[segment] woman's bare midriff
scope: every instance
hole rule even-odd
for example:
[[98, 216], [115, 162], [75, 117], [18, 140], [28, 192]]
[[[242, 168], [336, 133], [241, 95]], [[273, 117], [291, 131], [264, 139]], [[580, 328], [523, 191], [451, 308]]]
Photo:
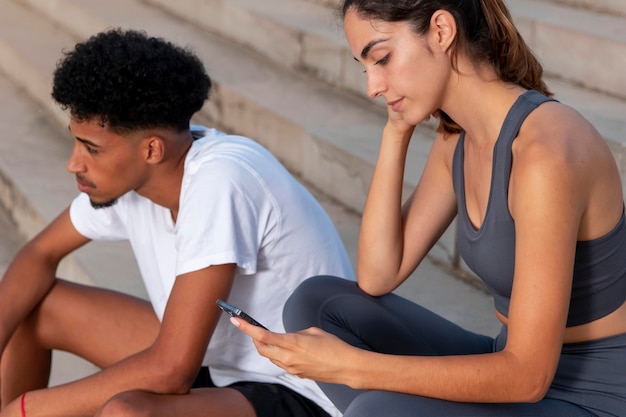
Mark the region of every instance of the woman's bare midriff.
[[[577, 326], [566, 328], [564, 339], [564, 343], [575, 343], [599, 339], [616, 335], [626, 333], [626, 302], [616, 310], [606, 316], [592, 322]], [[508, 319], [498, 312], [495, 313], [499, 321], [506, 325]]]

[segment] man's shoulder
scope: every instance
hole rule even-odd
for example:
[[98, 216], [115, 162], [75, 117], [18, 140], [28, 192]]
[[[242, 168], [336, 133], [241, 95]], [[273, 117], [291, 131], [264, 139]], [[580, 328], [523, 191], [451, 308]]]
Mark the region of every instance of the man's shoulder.
[[189, 159], [193, 160], [199, 157], [206, 156], [215, 158], [226, 155], [233, 156], [244, 156], [252, 152], [269, 153], [269, 151], [256, 141], [248, 137], [239, 135], [229, 134], [213, 129], [204, 130], [202, 136], [196, 136], [199, 132], [192, 133], [194, 136], [194, 142], [190, 151]]
[[269, 173], [273, 176], [280, 176], [279, 171], [284, 171], [284, 167], [273, 154], [262, 145], [254, 140], [244, 136], [226, 134], [219, 132], [215, 134], [208, 134], [194, 141], [187, 157], [185, 169], [186, 173], [194, 174], [201, 169], [208, 170], [226, 175], [241, 171], [257, 174], [264, 177], [264, 173]]

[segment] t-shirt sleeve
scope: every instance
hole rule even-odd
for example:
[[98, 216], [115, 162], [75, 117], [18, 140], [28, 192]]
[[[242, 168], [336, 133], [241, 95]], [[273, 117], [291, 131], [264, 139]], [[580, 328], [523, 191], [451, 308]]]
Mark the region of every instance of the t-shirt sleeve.
[[257, 256], [270, 213], [266, 191], [256, 175], [242, 163], [224, 158], [214, 161], [207, 161], [184, 181], [181, 196], [181, 206], [176, 226], [176, 241], [178, 256], [176, 275], [192, 272], [213, 265], [236, 263], [241, 274], [247, 275], [257, 273]]
[[118, 203], [110, 207], [96, 209], [92, 207], [87, 194], [81, 193], [72, 201], [69, 212], [72, 223], [78, 232], [84, 236], [92, 240], [123, 240], [127, 239], [127, 232], [119, 212], [121, 209], [119, 199]]

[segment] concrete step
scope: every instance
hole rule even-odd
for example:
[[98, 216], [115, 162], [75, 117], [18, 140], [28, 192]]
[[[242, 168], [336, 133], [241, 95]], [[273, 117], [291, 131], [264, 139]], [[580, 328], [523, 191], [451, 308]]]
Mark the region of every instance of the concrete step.
[[[600, 13], [621, 16], [626, 16], [626, 3], [622, 0], [544, 0], [542, 1], [557, 3], [572, 7], [585, 9]], [[307, 1], [325, 6], [336, 10], [343, 3], [342, 0], [305, 0]]]
[[626, 17], [609, 15], [585, 9], [576, 8], [550, 1], [532, 0], [507, 0], [515, 21], [522, 34], [541, 61], [547, 73], [591, 89], [626, 99], [626, 79], [623, 75], [626, 71]]
[[[528, 0], [508, 0], [509, 4], [522, 33], [544, 64], [548, 75], [547, 82], [558, 98], [577, 109], [593, 122], [606, 139], [612, 142], [618, 159], [623, 159], [622, 148], [626, 140], [626, 78], [621, 75], [626, 72], [626, 19], [580, 10], [546, 1]], [[307, 74], [346, 91], [365, 97], [366, 92], [365, 81], [360, 65], [356, 63], [346, 43], [337, 16], [322, 4], [324, 0], [267, 0], [260, 2], [253, 0], [180, 0], [175, 3], [164, 0], [143, 0], [196, 25], [242, 44], [276, 63]], [[437, 122], [433, 121], [427, 126], [433, 128]]]
[[333, 9], [337, 9], [340, 5], [342, 3], [341, 0], [306, 0], [306, 1], [317, 4]]
[[586, 9], [601, 13], [626, 17], [626, 2], [622, 0], [547, 0], [563, 4], [573, 7]]

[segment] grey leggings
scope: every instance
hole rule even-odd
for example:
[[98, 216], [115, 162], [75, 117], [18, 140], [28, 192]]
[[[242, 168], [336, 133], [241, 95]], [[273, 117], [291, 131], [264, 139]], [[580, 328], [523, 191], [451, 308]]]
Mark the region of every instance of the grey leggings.
[[[496, 338], [472, 333], [420, 306], [393, 294], [373, 298], [360, 290], [354, 282], [332, 277], [320, 276], [311, 278], [302, 283], [286, 303], [283, 318], [286, 330], [291, 332], [310, 327], [318, 327], [335, 335], [354, 346], [382, 353], [431, 356], [490, 353], [503, 348], [506, 340], [506, 329]], [[580, 373], [581, 356], [588, 363], [578, 343], [569, 358], [565, 348], [553, 386], [546, 398], [536, 403], [494, 404], [460, 403], [386, 391], [358, 391], [342, 385], [318, 383], [323, 390], [338, 408], [344, 412], [344, 417], [399, 417], [506, 416], [551, 417], [626, 416], [626, 369], [625, 365], [626, 335], [613, 338], [607, 346], [602, 346], [602, 359], [600, 365], [593, 363], [594, 373], [607, 371], [611, 376], [622, 380], [598, 388], [597, 381], [604, 383], [608, 375], [592, 375], [589, 383], [582, 374], [582, 382], [572, 379], [572, 368], [576, 369], [576, 378]], [[584, 394], [585, 387], [589, 388], [591, 395]], [[568, 385], [574, 385], [576, 389], [568, 390]]]

